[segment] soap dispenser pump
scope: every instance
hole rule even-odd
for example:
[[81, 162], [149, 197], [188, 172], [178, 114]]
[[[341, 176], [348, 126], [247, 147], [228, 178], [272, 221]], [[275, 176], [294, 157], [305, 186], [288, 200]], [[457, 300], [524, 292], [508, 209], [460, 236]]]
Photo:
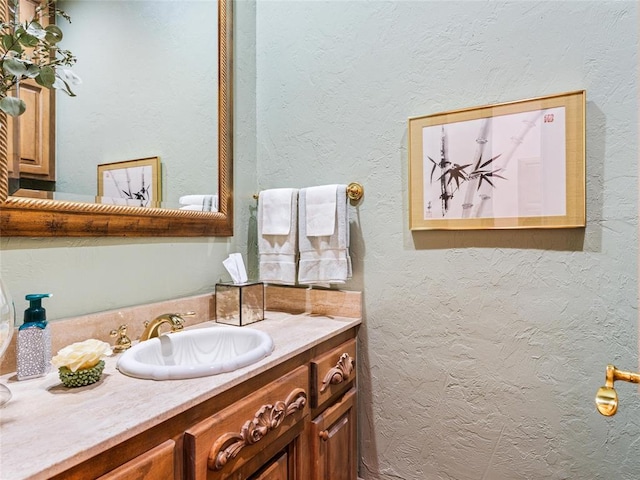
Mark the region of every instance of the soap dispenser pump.
[[30, 307], [24, 311], [24, 323], [18, 328], [17, 349], [17, 376], [18, 380], [22, 380], [46, 375], [50, 369], [51, 351], [51, 337], [50, 332], [46, 318], [46, 312], [40, 303], [43, 298], [51, 297], [51, 294], [30, 294], [25, 297], [30, 303]]

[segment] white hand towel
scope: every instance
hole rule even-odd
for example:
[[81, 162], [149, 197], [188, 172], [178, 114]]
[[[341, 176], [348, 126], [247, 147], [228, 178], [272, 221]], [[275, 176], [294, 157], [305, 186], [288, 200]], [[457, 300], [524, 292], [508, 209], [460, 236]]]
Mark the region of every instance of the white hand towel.
[[186, 205], [179, 207], [180, 210], [197, 211], [208, 211], [210, 210], [206, 210], [202, 205]]
[[349, 254], [349, 213], [346, 192], [346, 185], [338, 185], [336, 189], [336, 214], [334, 220], [334, 233], [326, 236], [308, 236], [306, 229], [306, 207], [307, 189], [301, 189], [299, 196], [299, 235], [300, 255], [298, 279], [299, 284], [314, 284], [323, 286], [332, 283], [343, 283], [352, 276], [351, 261]]
[[213, 197], [217, 197], [217, 195], [197, 195], [184, 195], [179, 198], [179, 203], [182, 205], [191, 205], [202, 204], [208, 201], [213, 201]]
[[[259, 196], [258, 207], [258, 238], [259, 272], [260, 280], [267, 283], [294, 285], [296, 281], [297, 244], [298, 222], [298, 189], [275, 189], [279, 191], [272, 196], [270, 190], [262, 191]], [[263, 199], [270, 198], [279, 198], [281, 208], [288, 208], [287, 213], [274, 208], [274, 202], [264, 202]], [[283, 218], [288, 219], [289, 223], [286, 228], [283, 224]], [[282, 232], [286, 230], [286, 234], [272, 234], [273, 230]], [[288, 195], [288, 201], [284, 201], [283, 194]], [[272, 219], [274, 215], [278, 219]], [[270, 205], [265, 208], [266, 203]]]
[[306, 204], [305, 208], [306, 220], [306, 235], [310, 237], [313, 236], [323, 236], [332, 235], [335, 230], [336, 206], [336, 195], [337, 185], [328, 185], [324, 186], [312, 187], [305, 189], [305, 196]]
[[[186, 206], [201, 206], [200, 211], [218, 211], [218, 195], [186, 195], [179, 198], [179, 204]], [[188, 209], [191, 210], [196, 210], [194, 209]]]
[[261, 191], [259, 195], [259, 204], [263, 211], [262, 233], [265, 235], [288, 235], [291, 230], [291, 219], [294, 214], [291, 207], [292, 203], [292, 189], [288, 188], [274, 189]]

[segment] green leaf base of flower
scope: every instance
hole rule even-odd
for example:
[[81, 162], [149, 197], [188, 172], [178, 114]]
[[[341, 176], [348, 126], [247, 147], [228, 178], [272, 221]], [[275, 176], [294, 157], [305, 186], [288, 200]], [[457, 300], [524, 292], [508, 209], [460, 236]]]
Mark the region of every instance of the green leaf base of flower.
[[81, 387], [95, 383], [100, 379], [106, 363], [102, 360], [92, 368], [83, 369], [73, 372], [68, 367], [59, 367], [59, 376], [64, 386], [71, 388]]

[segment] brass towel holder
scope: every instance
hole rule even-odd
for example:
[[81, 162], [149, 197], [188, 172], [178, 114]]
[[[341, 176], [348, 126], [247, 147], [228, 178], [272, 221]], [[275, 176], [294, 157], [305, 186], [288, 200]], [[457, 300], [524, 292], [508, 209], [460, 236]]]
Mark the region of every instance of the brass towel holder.
[[[360, 183], [356, 182], [352, 182], [348, 184], [346, 191], [347, 196], [353, 203], [357, 202], [361, 200], [364, 194], [364, 187]], [[253, 198], [257, 200], [260, 196], [257, 194], [253, 194]]]
[[606, 375], [605, 386], [600, 387], [597, 392], [595, 400], [598, 411], [605, 416], [613, 416], [617, 412], [618, 404], [618, 397], [615, 389], [614, 388], [614, 381], [619, 380], [635, 383], [640, 383], [640, 373], [635, 373], [618, 370], [614, 365], [607, 365], [606, 370]]

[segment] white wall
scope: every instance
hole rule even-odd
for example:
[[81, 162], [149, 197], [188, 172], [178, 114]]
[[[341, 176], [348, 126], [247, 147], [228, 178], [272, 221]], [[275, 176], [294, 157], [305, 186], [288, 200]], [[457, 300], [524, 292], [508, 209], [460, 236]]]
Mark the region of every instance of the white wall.
[[[636, 478], [640, 469], [636, 446], [640, 433], [640, 398], [632, 385], [620, 384], [621, 411], [608, 420], [594, 410], [594, 393], [603, 382], [606, 363], [634, 370], [638, 364], [637, 319], [637, 218], [638, 102], [637, 73], [638, 17], [636, 2], [432, 1], [261, 1], [257, 2], [257, 162], [259, 188], [359, 181], [365, 186], [365, 200], [353, 212], [353, 257], [356, 275], [348, 288], [364, 290], [366, 321], [361, 333], [360, 367], [361, 475], [366, 479], [553, 479]], [[584, 230], [417, 232], [408, 231], [407, 158], [407, 117], [466, 107], [521, 99], [585, 88], [587, 92], [587, 183], [588, 227]]]

